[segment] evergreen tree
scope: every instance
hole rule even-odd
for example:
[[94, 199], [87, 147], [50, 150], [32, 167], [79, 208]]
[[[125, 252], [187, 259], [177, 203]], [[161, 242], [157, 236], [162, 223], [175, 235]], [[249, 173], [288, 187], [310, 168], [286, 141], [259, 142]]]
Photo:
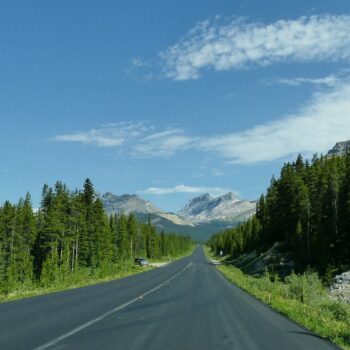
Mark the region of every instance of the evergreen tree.
[[33, 281], [46, 288], [56, 285], [69, 285], [72, 277], [79, 278], [81, 272], [92, 274], [96, 274], [101, 277], [109, 275], [139, 254], [146, 255], [150, 258], [157, 258], [164, 254], [180, 254], [189, 249], [193, 243], [189, 237], [185, 237], [163, 233], [159, 235], [152, 223], [143, 224], [139, 223], [133, 214], [126, 216], [122, 214], [108, 218], [104, 211], [103, 204], [96, 196], [91, 181], [87, 179], [84, 184], [84, 190], [71, 192], [62, 182], [55, 182], [54, 189], [44, 184], [40, 208], [37, 214], [33, 212], [30, 195], [28, 194], [15, 205], [7, 201], [0, 208], [0, 293], [7, 294], [15, 290], [31, 288]]
[[295, 162], [286, 164], [282, 167], [279, 179], [272, 178], [270, 185], [265, 196], [263, 194], [257, 203], [256, 215], [234, 228], [225, 230], [212, 236], [209, 241], [209, 245], [217, 252], [221, 250], [235, 257], [242, 253], [255, 249], [266, 248], [277, 241], [287, 243], [294, 254], [296, 262], [303, 266], [311, 265], [315, 267], [323, 274], [326, 270], [328, 265], [339, 266], [350, 263], [350, 156], [349, 152], [344, 156], [322, 157], [314, 156], [311, 164], [304, 162], [300, 154]]

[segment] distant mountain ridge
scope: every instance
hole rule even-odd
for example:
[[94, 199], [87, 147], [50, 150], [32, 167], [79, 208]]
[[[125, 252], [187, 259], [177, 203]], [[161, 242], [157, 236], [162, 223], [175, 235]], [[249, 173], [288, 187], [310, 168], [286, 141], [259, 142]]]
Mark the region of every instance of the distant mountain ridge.
[[184, 220], [177, 216], [176, 214], [165, 212], [155, 206], [149, 201], [143, 199], [134, 194], [132, 195], [126, 194], [118, 196], [109, 192], [107, 192], [100, 197], [104, 205], [105, 210], [109, 215], [112, 214], [123, 213], [128, 214], [130, 213], [155, 214], [168, 220], [172, 222], [177, 225], [186, 225], [193, 226], [191, 223]]
[[196, 197], [192, 199], [180, 210], [178, 214], [166, 212], [158, 208], [151, 202], [143, 199], [134, 194], [126, 194], [118, 196], [110, 192], [107, 192], [99, 196], [103, 203], [105, 211], [108, 215], [122, 213], [128, 214], [133, 212], [142, 222], [147, 221], [149, 216], [152, 223], [156, 226], [159, 231], [164, 230], [170, 232], [185, 234], [190, 234], [196, 241], [205, 241], [213, 233], [226, 228], [231, 227], [242, 221], [252, 215], [255, 211], [256, 201], [240, 200], [237, 195], [231, 192], [219, 197], [214, 197], [207, 193]]
[[255, 212], [256, 201], [240, 200], [237, 195], [232, 192], [228, 193], [218, 197], [214, 197], [207, 193], [194, 198], [187, 203], [184, 208], [179, 211], [179, 216], [194, 223], [202, 222], [200, 223], [216, 220], [229, 221], [239, 216], [249, 217], [251, 215]]
[[140, 198], [134, 194], [132, 195], [126, 194], [118, 196], [110, 192], [105, 192], [107, 193], [102, 194], [101, 198], [104, 204], [105, 210], [109, 213], [119, 213], [123, 212], [128, 215], [131, 212], [137, 211], [146, 212], [159, 212], [160, 210], [151, 203]]
[[345, 154], [348, 149], [350, 149], [350, 140], [347, 141], [337, 142], [334, 147], [330, 150], [328, 151], [327, 155], [330, 156], [334, 156], [332, 155], [339, 156]]

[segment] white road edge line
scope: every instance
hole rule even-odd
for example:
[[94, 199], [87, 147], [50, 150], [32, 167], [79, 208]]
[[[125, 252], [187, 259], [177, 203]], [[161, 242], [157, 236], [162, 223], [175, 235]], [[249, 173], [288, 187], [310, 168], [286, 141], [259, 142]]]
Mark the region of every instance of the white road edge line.
[[162, 287], [182, 274], [192, 263], [193, 258], [184, 268], [167, 280], [156, 286], [145, 293], [123, 304], [118, 306], [96, 318], [91, 320], [72, 330], [62, 335], [57, 338], [38, 347], [33, 350], [45, 350], [55, 345], [65, 339], [85, 329], [115, 313], [123, 309], [133, 303], [154, 292]]

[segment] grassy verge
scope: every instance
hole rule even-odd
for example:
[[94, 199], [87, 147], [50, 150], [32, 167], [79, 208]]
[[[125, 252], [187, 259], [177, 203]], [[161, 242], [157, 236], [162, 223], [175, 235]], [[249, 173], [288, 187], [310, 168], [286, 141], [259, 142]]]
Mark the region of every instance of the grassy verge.
[[42, 286], [38, 283], [33, 283], [31, 286], [27, 286], [12, 292], [6, 295], [0, 293], [0, 303], [17, 300], [25, 298], [53, 293], [97, 284], [126, 277], [153, 269], [153, 267], [146, 267], [148, 268], [133, 266], [129, 266], [128, 268], [124, 268], [112, 274], [102, 276], [98, 271], [92, 272], [87, 269], [82, 269], [77, 273], [68, 276], [64, 279], [59, 278], [57, 281], [48, 286]]
[[[83, 268], [73, 274], [58, 275], [55, 281], [46, 286], [42, 286], [38, 282], [28, 286], [23, 286], [19, 289], [5, 295], [0, 293], [0, 303], [17, 300], [25, 298], [53, 293], [97, 284], [123, 278], [151, 270], [157, 267], [142, 267], [136, 266], [130, 261], [125, 263], [121, 266], [115, 266], [108, 272], [100, 270], [92, 270], [87, 268]], [[192, 254], [195, 246], [186, 252], [176, 257], [170, 256], [159, 259], [150, 259], [150, 261], [154, 263], [159, 262], [171, 262]]]
[[[244, 274], [241, 270], [232, 266], [219, 265], [218, 268], [225, 276], [230, 281], [286, 316], [302, 325], [321, 336], [330, 340], [339, 346], [345, 349], [350, 350], [350, 305], [330, 299], [317, 274], [310, 271], [300, 275], [292, 274], [283, 282], [279, 280], [278, 276], [274, 276], [267, 273], [262, 277], [256, 277]], [[205, 249], [206, 253], [209, 257], [214, 258], [207, 247]]]

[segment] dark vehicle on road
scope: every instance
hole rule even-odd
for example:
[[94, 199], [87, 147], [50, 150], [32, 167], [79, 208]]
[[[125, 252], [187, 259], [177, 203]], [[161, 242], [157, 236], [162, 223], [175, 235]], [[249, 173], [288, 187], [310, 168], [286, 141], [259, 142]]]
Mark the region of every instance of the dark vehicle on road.
[[135, 258], [134, 260], [134, 264], [138, 266], [145, 267], [149, 266], [149, 261], [145, 258]]

